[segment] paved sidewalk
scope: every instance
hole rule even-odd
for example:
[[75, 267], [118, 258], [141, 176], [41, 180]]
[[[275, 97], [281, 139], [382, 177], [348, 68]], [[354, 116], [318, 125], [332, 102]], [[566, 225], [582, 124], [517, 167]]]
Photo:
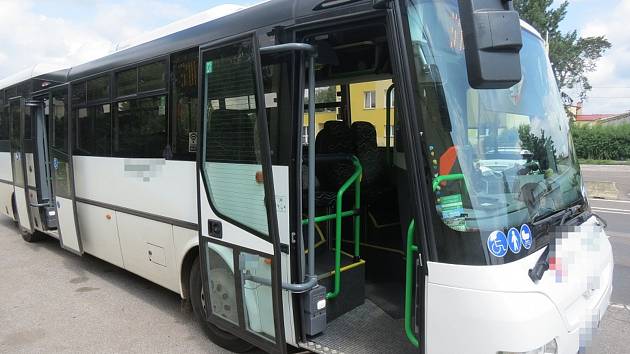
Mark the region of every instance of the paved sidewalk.
[[602, 186], [606, 184], [613, 185], [617, 193], [616, 198], [612, 198], [609, 196], [610, 188], [608, 190], [604, 189], [604, 194], [600, 196], [595, 195], [591, 195], [592, 191], [590, 189], [588, 194], [592, 197], [599, 197], [609, 199], [630, 200], [630, 165], [580, 165], [584, 179], [588, 182], [597, 182], [598, 185]]

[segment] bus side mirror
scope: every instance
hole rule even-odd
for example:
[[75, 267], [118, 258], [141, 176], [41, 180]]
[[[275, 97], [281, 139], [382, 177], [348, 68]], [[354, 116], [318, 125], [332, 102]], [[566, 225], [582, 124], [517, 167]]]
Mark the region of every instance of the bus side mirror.
[[459, 0], [460, 19], [462, 28], [469, 82], [472, 87], [478, 89], [502, 89], [511, 87], [521, 80], [521, 69], [519, 53], [522, 45], [521, 29], [519, 15], [513, 8], [511, 0]]

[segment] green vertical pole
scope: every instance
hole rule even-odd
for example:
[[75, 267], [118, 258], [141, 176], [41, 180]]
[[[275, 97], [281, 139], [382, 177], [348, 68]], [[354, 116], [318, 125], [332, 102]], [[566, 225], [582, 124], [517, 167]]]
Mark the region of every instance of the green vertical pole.
[[418, 251], [418, 247], [413, 244], [414, 240], [415, 220], [412, 219], [407, 232], [406, 257], [405, 291], [404, 322], [406, 335], [409, 340], [415, 347], [419, 347], [419, 342], [414, 332], [412, 324], [413, 287], [414, 253]]
[[338, 296], [340, 292], [341, 268], [341, 243], [342, 221], [342, 202], [343, 194], [342, 190], [340, 190], [337, 197], [336, 204], [336, 216], [335, 223], [336, 221], [335, 230], [335, 266], [334, 283], [333, 292], [328, 292], [325, 298], [330, 299], [334, 298]]
[[355, 259], [360, 259], [360, 235], [361, 215], [360, 211], [361, 205], [361, 192], [360, 188], [361, 180], [360, 176], [355, 182], [355, 199], [354, 208], [357, 213], [353, 218], [354, 226], [354, 239], [355, 243], [354, 248], [354, 253]]

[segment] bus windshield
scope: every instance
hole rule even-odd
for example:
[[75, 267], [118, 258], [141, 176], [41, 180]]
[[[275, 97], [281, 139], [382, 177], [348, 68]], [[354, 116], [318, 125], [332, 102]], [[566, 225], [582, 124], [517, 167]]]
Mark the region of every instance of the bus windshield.
[[438, 260], [442, 262], [465, 264], [499, 264], [519, 259], [545, 246], [542, 236], [534, 233], [532, 242], [510, 245], [500, 252], [490, 249], [488, 240], [491, 234], [501, 232], [510, 240], [511, 228], [519, 230], [523, 224], [530, 226], [535, 221], [583, 201], [581, 177], [569, 131], [569, 121], [563, 107], [543, 42], [539, 37], [525, 29], [522, 30], [523, 46], [520, 53], [522, 80], [508, 89], [479, 90], [471, 88], [468, 82], [464, 49], [457, 0], [410, 0], [408, 11], [408, 19], [413, 47], [417, 80], [419, 88], [416, 99], [420, 110], [425, 143], [422, 148], [430, 163], [433, 193], [435, 238]]

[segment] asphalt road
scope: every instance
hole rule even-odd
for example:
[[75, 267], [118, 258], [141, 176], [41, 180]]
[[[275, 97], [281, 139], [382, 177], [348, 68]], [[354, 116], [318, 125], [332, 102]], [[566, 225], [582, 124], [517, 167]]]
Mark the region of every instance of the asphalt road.
[[606, 230], [613, 248], [615, 266], [613, 280], [613, 292], [611, 298], [611, 304], [601, 324], [599, 332], [594, 338], [592, 345], [588, 352], [601, 354], [626, 353], [630, 352], [630, 301], [630, 193], [630, 166], [584, 166], [582, 170], [586, 181], [613, 182], [618, 190], [618, 200], [604, 200], [592, 198], [589, 201], [593, 212], [605, 219], [608, 225]]
[[57, 241], [50, 239], [34, 244], [24, 242], [9, 219], [0, 216], [0, 353], [88, 352], [226, 353], [207, 339], [188, 311], [180, 308], [179, 295], [91, 256], [79, 257], [61, 249]]

